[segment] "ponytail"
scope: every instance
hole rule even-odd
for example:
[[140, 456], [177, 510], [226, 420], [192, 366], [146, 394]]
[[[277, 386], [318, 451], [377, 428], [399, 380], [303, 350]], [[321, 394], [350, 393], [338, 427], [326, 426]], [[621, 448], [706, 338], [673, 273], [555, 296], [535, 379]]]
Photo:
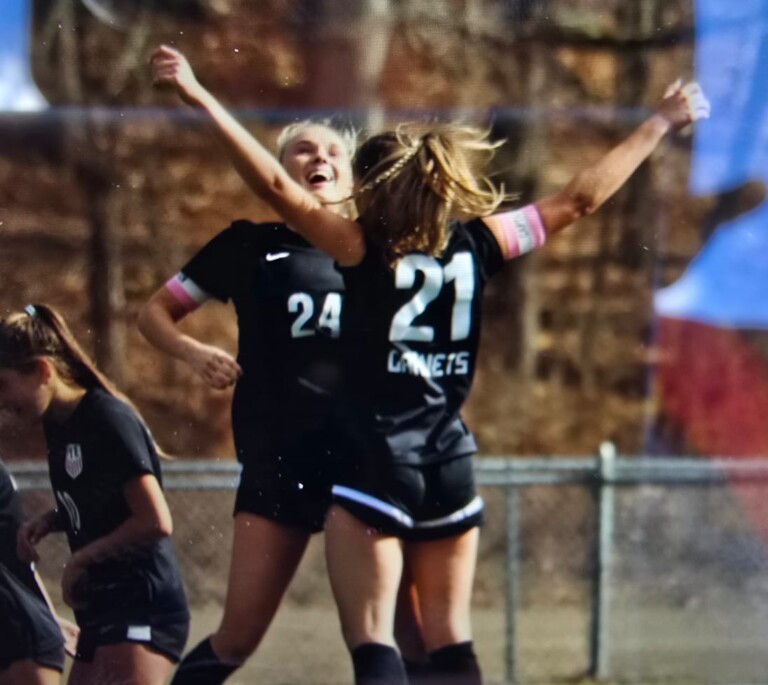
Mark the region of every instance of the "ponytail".
[[373, 136], [360, 147], [353, 162], [353, 170], [359, 182], [358, 199], [363, 210], [360, 221], [370, 239], [382, 249], [390, 265], [409, 252], [421, 252], [438, 257], [445, 248], [449, 237], [449, 222], [454, 219], [465, 219], [492, 214], [503, 201], [512, 199], [492, 184], [484, 170], [500, 143], [491, 142], [486, 132], [473, 127], [450, 124], [434, 125], [426, 130], [402, 124], [397, 130]]
[[[65, 320], [54, 308], [44, 304], [32, 304], [26, 306], [23, 312], [13, 314], [0, 319], [0, 367], [23, 371], [31, 370], [36, 360], [42, 357], [49, 358], [63, 380], [87, 390], [100, 389], [129, 406], [143, 422], [140, 412], [129, 398], [125, 395], [98, 369], [93, 361], [76, 340]], [[155, 448], [162, 457], [166, 455], [152, 438]]]
[[102, 372], [98, 370], [94, 363], [77, 341], [62, 316], [55, 309], [43, 304], [29, 305], [35, 312], [31, 319], [38, 322], [52, 331], [55, 338], [60, 344], [59, 351], [59, 357], [63, 363], [64, 377], [68, 376], [77, 385], [85, 389], [93, 389], [98, 388], [128, 404], [135, 409], [131, 403]]

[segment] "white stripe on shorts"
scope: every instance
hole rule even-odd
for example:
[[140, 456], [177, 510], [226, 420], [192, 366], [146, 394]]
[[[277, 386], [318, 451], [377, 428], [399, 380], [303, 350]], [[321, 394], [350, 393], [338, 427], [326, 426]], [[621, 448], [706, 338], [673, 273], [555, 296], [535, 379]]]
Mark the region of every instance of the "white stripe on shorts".
[[430, 520], [417, 522], [414, 527], [417, 528], [433, 528], [460, 522], [480, 512], [484, 506], [484, 502], [480, 496], [476, 494], [475, 498], [462, 508], [446, 516]]
[[464, 507], [448, 515], [434, 519], [422, 521], [416, 521], [410, 516], [394, 506], [368, 494], [345, 486], [334, 485], [332, 489], [333, 495], [349, 500], [378, 511], [393, 519], [398, 523], [409, 529], [434, 528], [461, 522], [480, 512], [484, 505], [482, 498], [478, 495]]
[[127, 640], [132, 641], [147, 642], [151, 642], [152, 636], [151, 626], [147, 625], [129, 625], [127, 631]]
[[415, 523], [413, 519], [396, 507], [388, 503], [382, 501], [365, 493], [340, 485], [334, 485], [332, 488], [332, 494], [358, 503], [380, 512], [395, 520], [402, 525], [409, 528], [413, 528]]

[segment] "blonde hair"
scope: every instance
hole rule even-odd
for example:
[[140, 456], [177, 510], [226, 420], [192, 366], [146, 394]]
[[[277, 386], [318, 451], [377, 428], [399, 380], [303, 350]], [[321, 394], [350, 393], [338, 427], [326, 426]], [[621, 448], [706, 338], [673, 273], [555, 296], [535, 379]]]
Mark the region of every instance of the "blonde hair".
[[282, 162], [285, 151], [289, 143], [301, 133], [310, 128], [317, 127], [324, 128], [337, 134], [347, 152], [350, 159], [354, 156], [359, 132], [351, 125], [328, 118], [322, 119], [307, 119], [285, 126], [278, 135], [276, 142], [278, 160]]
[[449, 222], [453, 219], [464, 219], [492, 214], [509, 196], [492, 184], [484, 170], [501, 142], [491, 142], [487, 132], [471, 126], [452, 124], [437, 124], [427, 128], [416, 125], [401, 125], [397, 130], [373, 136], [360, 147], [353, 161], [353, 171], [360, 184], [357, 194], [358, 201], [364, 209], [360, 221], [372, 242], [383, 250], [386, 260], [391, 265], [407, 253], [420, 252], [439, 257], [449, 240]]

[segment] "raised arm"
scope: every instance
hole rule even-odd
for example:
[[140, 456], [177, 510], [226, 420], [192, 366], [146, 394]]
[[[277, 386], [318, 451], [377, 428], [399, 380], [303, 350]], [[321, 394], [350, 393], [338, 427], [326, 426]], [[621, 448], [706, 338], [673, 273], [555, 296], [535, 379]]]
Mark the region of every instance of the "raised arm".
[[[561, 191], [536, 201], [533, 205], [540, 218], [541, 224], [548, 235], [556, 233], [571, 225], [576, 220], [595, 211], [620, 188], [650, 154], [669, 131], [681, 129], [693, 122], [709, 115], [709, 104], [699, 85], [692, 82], [685, 86], [679, 81], [669, 87], [656, 111], [624, 140], [595, 163], [577, 173]], [[514, 240], [514, 231], [510, 217], [513, 213], [508, 212], [484, 218], [484, 220], [508, 254], [513, 253], [508, 244]]]
[[218, 137], [231, 158], [236, 169], [252, 190], [272, 207], [288, 224], [316, 246], [344, 265], [358, 263], [364, 254], [364, 243], [361, 229], [357, 223], [344, 218], [323, 207], [320, 201], [289, 176], [274, 156], [267, 150], [198, 82], [186, 58], [178, 51], [167, 46], [161, 46], [153, 52], [151, 59], [155, 85], [165, 84], [173, 87], [184, 102], [206, 113], [212, 122]]

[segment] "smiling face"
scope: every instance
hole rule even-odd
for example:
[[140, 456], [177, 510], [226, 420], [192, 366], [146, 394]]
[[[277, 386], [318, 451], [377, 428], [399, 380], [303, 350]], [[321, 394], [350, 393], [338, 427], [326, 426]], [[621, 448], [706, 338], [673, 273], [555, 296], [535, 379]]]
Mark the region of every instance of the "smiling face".
[[352, 176], [350, 155], [347, 144], [336, 131], [321, 125], [310, 125], [301, 129], [284, 144], [281, 156], [281, 162], [290, 176], [324, 203], [335, 203], [349, 197], [352, 192]]

